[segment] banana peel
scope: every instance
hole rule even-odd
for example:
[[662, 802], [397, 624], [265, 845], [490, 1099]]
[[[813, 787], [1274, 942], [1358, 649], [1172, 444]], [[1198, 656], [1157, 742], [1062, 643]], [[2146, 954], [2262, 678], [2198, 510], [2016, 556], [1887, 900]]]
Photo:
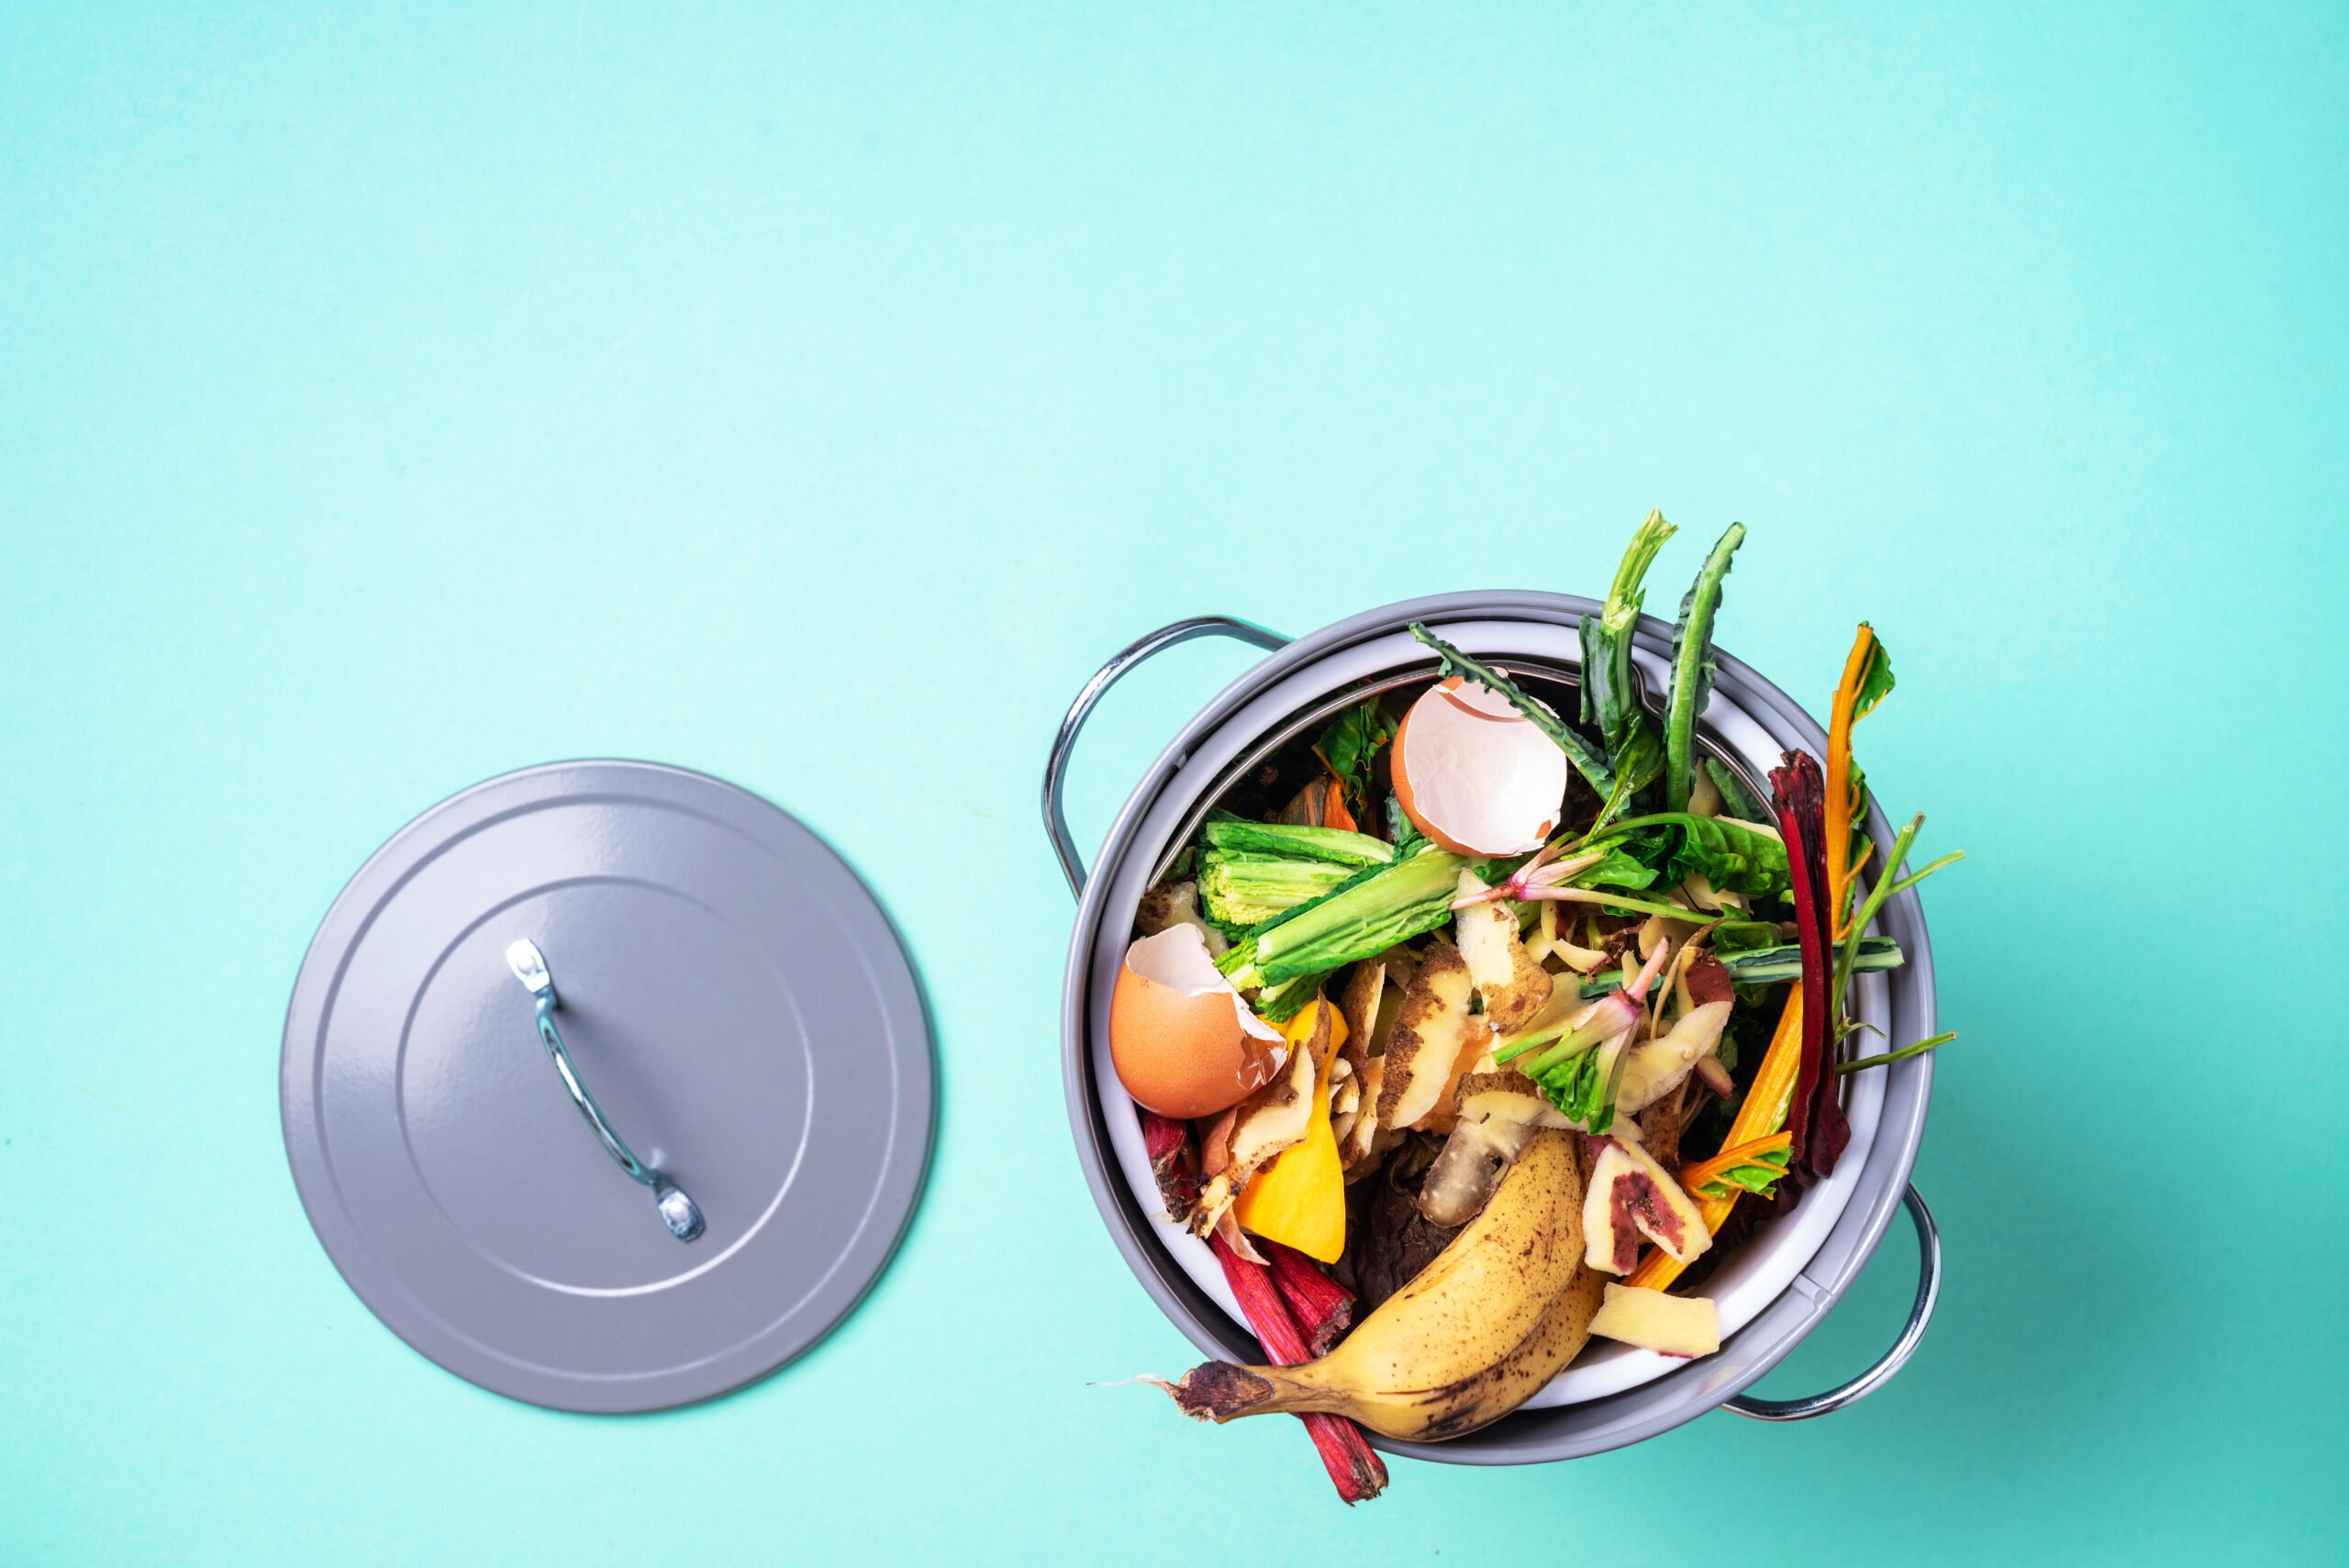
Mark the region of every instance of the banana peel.
[[1483, 1210], [1420, 1274], [1368, 1317], [1329, 1355], [1287, 1368], [1206, 1362], [1169, 1387], [1179, 1407], [1196, 1418], [1219, 1422], [1260, 1414], [1322, 1412], [1346, 1417], [1382, 1435], [1404, 1440], [1439, 1440], [1473, 1432], [1515, 1410], [1568, 1364], [1586, 1343], [1606, 1278], [1586, 1265], [1582, 1218], [1584, 1176], [1575, 1139], [1564, 1130], [1545, 1129], [1535, 1136]]

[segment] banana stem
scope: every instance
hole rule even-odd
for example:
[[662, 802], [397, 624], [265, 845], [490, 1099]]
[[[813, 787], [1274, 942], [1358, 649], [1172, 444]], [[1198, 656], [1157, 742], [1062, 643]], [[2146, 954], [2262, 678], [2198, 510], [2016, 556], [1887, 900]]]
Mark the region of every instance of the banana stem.
[[1195, 1367], [1169, 1390], [1183, 1412], [1197, 1419], [1223, 1423], [1241, 1417], [1278, 1413], [1330, 1413], [1341, 1404], [1341, 1396], [1328, 1389], [1296, 1379], [1275, 1366], [1248, 1367], [1224, 1362], [1208, 1362]]

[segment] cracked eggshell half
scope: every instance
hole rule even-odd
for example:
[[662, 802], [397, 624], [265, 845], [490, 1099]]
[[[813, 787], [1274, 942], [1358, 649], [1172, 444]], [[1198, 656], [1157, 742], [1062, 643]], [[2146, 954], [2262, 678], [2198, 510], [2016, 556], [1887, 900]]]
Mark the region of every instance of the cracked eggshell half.
[[1413, 824], [1439, 846], [1458, 854], [1490, 858], [1537, 851], [1557, 827], [1567, 785], [1567, 760], [1564, 751], [1499, 694], [1455, 675], [1427, 691], [1411, 706], [1396, 735], [1393, 777], [1397, 801]]
[[1112, 993], [1108, 1024], [1110, 1051], [1119, 1080], [1136, 1103], [1166, 1117], [1191, 1119], [1214, 1115], [1237, 1104], [1268, 1082], [1287, 1057], [1287, 1042], [1277, 1029], [1257, 1017], [1216, 967], [1198, 927], [1180, 923], [1130, 946]]

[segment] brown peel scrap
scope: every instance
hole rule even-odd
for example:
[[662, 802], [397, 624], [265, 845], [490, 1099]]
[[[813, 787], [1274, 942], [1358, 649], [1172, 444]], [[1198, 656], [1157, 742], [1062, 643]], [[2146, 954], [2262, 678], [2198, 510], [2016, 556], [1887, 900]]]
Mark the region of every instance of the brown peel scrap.
[[1198, 930], [1211, 958], [1219, 958], [1230, 950], [1230, 940], [1207, 922], [1200, 912], [1197, 882], [1186, 881], [1158, 884], [1143, 894], [1137, 913], [1137, 929], [1143, 936], [1157, 935], [1177, 924], [1190, 925]]
[[1373, 1057], [1363, 1069], [1357, 1104], [1345, 1131], [1339, 1135], [1341, 1162], [1349, 1183], [1375, 1168], [1378, 1160], [1392, 1144], [1392, 1139], [1382, 1139], [1375, 1108], [1381, 1090], [1385, 1065], [1384, 1057]]
[[1318, 1064], [1329, 1051], [1331, 1013], [1326, 1006], [1317, 1008], [1314, 1031], [1303, 1049], [1292, 1051], [1288, 1066], [1235, 1110], [1228, 1137], [1209, 1137], [1210, 1159], [1221, 1155], [1200, 1194], [1189, 1222], [1193, 1232], [1203, 1236], [1213, 1232], [1250, 1181], [1281, 1153], [1304, 1140], [1311, 1122]]
[[1389, 979], [1388, 966], [1380, 959], [1372, 959], [1356, 965], [1339, 1006], [1349, 1031], [1340, 1053], [1358, 1078], [1364, 1077], [1370, 1060], [1383, 1051], [1384, 1042], [1377, 1039], [1375, 1029], [1380, 1001]]
[[[1517, 1031], [1541, 1011], [1551, 996], [1553, 982], [1521, 940], [1512, 906], [1504, 900], [1474, 904], [1459, 910], [1456, 924], [1460, 950], [1492, 1028], [1503, 1033]], [[1486, 887], [1470, 871], [1462, 871], [1458, 885], [1463, 895], [1485, 893]]]
[[1354, 1103], [1341, 1125], [1333, 1121], [1342, 1165], [1349, 1182], [1370, 1171], [1402, 1135], [1385, 1127], [1378, 1113], [1386, 1068], [1384, 1053], [1396, 1032], [1402, 1005], [1420, 962], [1407, 949], [1397, 947], [1362, 962], [1355, 967], [1340, 1006], [1349, 1032], [1340, 1052], [1357, 1085]]
[[1383, 1058], [1385, 1066], [1376, 1109], [1377, 1124], [1384, 1129], [1411, 1129], [1439, 1108], [1449, 1109], [1448, 1093], [1456, 1080], [1464, 1047], [1472, 1044], [1469, 1002], [1473, 983], [1458, 949], [1439, 938], [1431, 946], [1407, 990]]

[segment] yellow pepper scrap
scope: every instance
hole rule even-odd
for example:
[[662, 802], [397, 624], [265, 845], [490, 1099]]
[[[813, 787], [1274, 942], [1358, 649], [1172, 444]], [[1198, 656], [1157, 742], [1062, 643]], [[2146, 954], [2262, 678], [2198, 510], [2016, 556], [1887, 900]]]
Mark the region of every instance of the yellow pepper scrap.
[[1283, 1027], [1283, 1033], [1299, 1049], [1308, 1049], [1319, 1027], [1319, 1015], [1327, 1014], [1330, 1028], [1316, 1067], [1315, 1095], [1305, 1140], [1283, 1151], [1244, 1188], [1234, 1206], [1233, 1214], [1245, 1229], [1266, 1240], [1286, 1245], [1320, 1262], [1334, 1262], [1342, 1252], [1345, 1238], [1345, 1193], [1342, 1168], [1330, 1123], [1329, 1089], [1333, 1062], [1349, 1032], [1341, 1014], [1325, 999], [1319, 997]]

